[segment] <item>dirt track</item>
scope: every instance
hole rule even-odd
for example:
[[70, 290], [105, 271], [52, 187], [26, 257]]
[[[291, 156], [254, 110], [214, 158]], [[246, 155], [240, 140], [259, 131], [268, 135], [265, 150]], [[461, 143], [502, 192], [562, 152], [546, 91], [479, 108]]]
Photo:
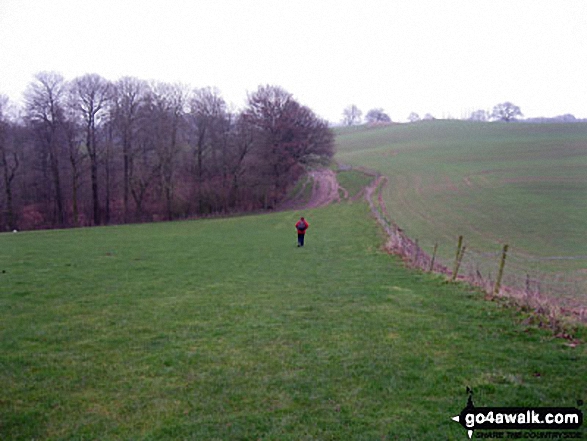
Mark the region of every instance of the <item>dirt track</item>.
[[300, 210], [325, 206], [331, 203], [340, 201], [341, 197], [341, 193], [345, 198], [349, 198], [347, 190], [341, 187], [338, 182], [334, 171], [327, 169], [311, 171], [308, 175], [306, 182], [300, 193], [304, 193], [305, 188], [311, 184], [311, 192], [309, 200], [304, 202], [300, 201], [299, 196], [287, 201], [280, 206], [280, 209], [285, 210], [295, 209]]
[[[425, 271], [431, 271], [448, 276], [452, 273], [450, 269], [436, 261], [419, 247], [418, 242], [411, 239], [391, 220], [380, 191], [387, 183], [387, 179], [370, 170], [364, 169], [363, 172], [373, 177], [372, 182], [358, 195], [363, 195], [367, 201], [374, 216], [387, 234], [388, 238], [385, 246], [389, 252], [400, 256], [410, 266], [419, 268]], [[328, 169], [310, 172], [302, 193], [308, 185], [312, 185], [310, 200], [304, 203], [299, 200], [291, 200], [282, 207], [282, 209], [302, 209], [322, 207], [349, 197], [348, 191], [339, 185], [335, 172]], [[538, 295], [531, 301], [526, 298], [524, 292], [502, 284], [500, 296], [505, 296], [515, 299], [522, 304], [533, 309], [538, 308], [559, 315], [561, 314], [571, 316], [580, 322], [587, 322], [586, 310], [583, 305], [573, 304], [563, 305]], [[493, 292], [493, 285], [491, 280], [478, 279], [473, 276], [465, 276], [459, 275], [457, 279], [480, 287], [491, 296]], [[587, 256], [577, 256], [572, 258], [583, 259]], [[546, 259], [556, 259], [559, 257], [555, 256]]]
[[313, 182], [311, 197], [305, 208], [314, 208], [324, 206], [336, 201], [340, 201], [340, 196], [339, 189], [348, 195], [345, 190], [340, 187], [335, 174], [332, 170], [327, 169], [309, 172], [309, 175]]

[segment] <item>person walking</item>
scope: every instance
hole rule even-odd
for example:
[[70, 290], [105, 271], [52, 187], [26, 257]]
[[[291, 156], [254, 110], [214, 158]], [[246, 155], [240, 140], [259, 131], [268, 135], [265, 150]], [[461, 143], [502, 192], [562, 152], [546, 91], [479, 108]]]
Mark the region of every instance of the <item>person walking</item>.
[[301, 217], [299, 221], [297, 222], [295, 226], [298, 234], [298, 247], [303, 247], [304, 245], [304, 240], [306, 231], [309, 226], [309, 223], [303, 218], [305, 217]]

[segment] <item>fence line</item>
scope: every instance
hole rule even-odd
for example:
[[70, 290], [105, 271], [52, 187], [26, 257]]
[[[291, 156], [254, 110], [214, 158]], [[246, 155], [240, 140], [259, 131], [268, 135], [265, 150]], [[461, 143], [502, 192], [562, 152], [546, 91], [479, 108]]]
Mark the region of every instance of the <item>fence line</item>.
[[537, 263], [536, 258], [508, 252], [500, 287], [496, 284], [499, 273], [503, 250], [494, 252], [481, 252], [467, 247], [465, 237], [456, 252], [455, 260], [451, 263], [448, 259], [441, 257], [437, 252], [439, 244], [435, 243], [432, 255], [425, 251], [417, 239], [411, 239], [391, 218], [382, 197], [382, 190], [388, 183], [387, 178], [375, 171], [364, 167], [354, 168], [373, 177], [373, 181], [365, 190], [365, 196], [372, 212], [388, 237], [386, 247], [389, 251], [402, 257], [409, 266], [423, 270], [438, 273], [457, 280], [467, 282], [482, 289], [490, 297], [496, 296], [513, 298], [521, 305], [532, 309], [548, 317], [551, 323], [559, 323], [559, 315], [570, 316], [576, 320], [587, 323], [587, 274], [584, 276], [547, 272], [529, 268], [526, 264], [530, 262]]

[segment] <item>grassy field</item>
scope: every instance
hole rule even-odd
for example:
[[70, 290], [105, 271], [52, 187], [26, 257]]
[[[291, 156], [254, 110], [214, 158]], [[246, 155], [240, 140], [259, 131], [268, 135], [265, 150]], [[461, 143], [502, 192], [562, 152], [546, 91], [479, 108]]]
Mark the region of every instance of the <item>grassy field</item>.
[[352, 170], [346, 171], [337, 171], [337, 178], [339, 185], [343, 187], [348, 193], [348, 197], [352, 199], [357, 197], [366, 186], [370, 184], [373, 179], [374, 178], [358, 171]]
[[463, 235], [469, 249], [482, 253], [498, 253], [501, 244], [509, 243], [511, 252], [508, 269], [528, 269], [587, 279], [587, 242], [584, 237], [587, 230], [587, 124], [476, 123], [457, 121], [432, 121], [413, 124], [337, 129], [337, 158], [341, 163], [372, 168], [389, 177], [389, 184], [384, 191], [384, 199], [392, 217], [411, 237], [418, 238], [425, 249], [431, 250], [435, 241], [441, 245], [439, 251], [446, 259], [453, 258], [457, 235]]
[[[407, 270], [399, 260], [381, 251], [382, 238], [364, 203], [346, 203], [303, 213], [311, 223], [305, 248], [297, 248], [293, 225], [301, 213], [291, 212], [237, 218], [0, 235], [0, 439], [243, 439], [286, 440], [383, 439], [412, 440], [467, 439], [463, 428], [449, 419], [466, 405], [465, 386], [473, 387], [476, 406], [575, 406], [577, 398], [587, 399], [587, 352], [584, 344], [572, 348], [565, 339], [554, 339], [549, 332], [523, 322], [524, 315], [484, 299], [481, 293], [445, 283], [441, 278]], [[587, 338], [584, 328], [576, 336]]]

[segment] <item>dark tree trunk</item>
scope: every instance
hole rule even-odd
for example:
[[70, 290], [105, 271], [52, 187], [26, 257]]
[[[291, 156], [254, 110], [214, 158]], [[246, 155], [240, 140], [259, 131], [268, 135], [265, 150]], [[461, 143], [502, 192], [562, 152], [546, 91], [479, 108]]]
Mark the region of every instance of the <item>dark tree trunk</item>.
[[6, 215], [8, 227], [11, 230], [16, 230], [17, 228], [16, 218], [13, 205], [13, 198], [12, 183], [19, 165], [17, 154], [14, 154], [14, 166], [10, 168], [7, 157], [6, 152], [0, 145], [0, 158], [3, 169], [5, 189], [6, 199]]
[[97, 151], [95, 141], [95, 131], [94, 120], [91, 112], [88, 120], [86, 138], [86, 145], [90, 162], [91, 185], [92, 191], [93, 221], [93, 225], [100, 225], [101, 221], [101, 215], [99, 201], [98, 169], [97, 156]]
[[108, 138], [106, 142], [105, 163], [105, 183], [106, 187], [105, 202], [105, 217], [104, 222], [109, 225], [111, 218], [111, 169], [110, 171], [111, 163], [110, 165], [111, 159], [110, 157], [111, 153], [111, 148], [113, 137], [112, 131], [112, 127], [109, 125], [108, 132]]
[[98, 182], [98, 172], [97, 163], [95, 157], [90, 156], [91, 164], [91, 185], [92, 189], [93, 211], [93, 219], [94, 225], [100, 225], [100, 209], [99, 205]]
[[203, 211], [203, 200], [202, 189], [204, 180], [203, 171], [203, 153], [204, 143], [206, 130], [205, 128], [200, 131], [197, 143], [197, 182], [198, 188], [197, 192], [198, 204], [198, 212], [200, 215]]
[[50, 165], [51, 173], [53, 180], [54, 189], [55, 193], [55, 206], [57, 218], [57, 223], [59, 227], [63, 227], [65, 224], [65, 220], [64, 207], [61, 187], [60, 178], [59, 167], [59, 163], [55, 146], [53, 145], [53, 141], [52, 139], [50, 149]]
[[79, 226], [79, 218], [78, 195], [78, 177], [76, 168], [72, 164], [72, 202], [73, 218], [74, 226]]
[[128, 223], [129, 207], [129, 192], [130, 170], [130, 141], [127, 133], [125, 133], [123, 141], [123, 185], [124, 223]]
[[80, 173], [79, 168], [79, 162], [81, 161], [72, 133], [69, 133], [69, 160], [71, 168], [71, 175], [72, 197], [72, 205], [73, 225], [77, 227], [79, 226], [79, 211], [78, 198], [79, 176]]

